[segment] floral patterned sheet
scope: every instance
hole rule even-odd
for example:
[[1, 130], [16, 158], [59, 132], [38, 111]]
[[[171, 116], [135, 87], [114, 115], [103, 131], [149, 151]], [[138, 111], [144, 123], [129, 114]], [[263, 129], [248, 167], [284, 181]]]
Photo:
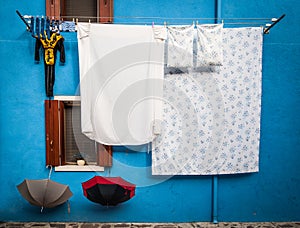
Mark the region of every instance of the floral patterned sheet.
[[258, 172], [259, 168], [260, 115], [261, 111], [261, 88], [262, 66], [262, 46], [263, 42], [262, 28], [223, 28], [223, 66], [212, 66], [189, 69], [187, 73], [177, 70], [169, 72], [165, 75], [163, 117], [161, 133], [152, 144], [152, 175], [208, 175], [241, 173]]

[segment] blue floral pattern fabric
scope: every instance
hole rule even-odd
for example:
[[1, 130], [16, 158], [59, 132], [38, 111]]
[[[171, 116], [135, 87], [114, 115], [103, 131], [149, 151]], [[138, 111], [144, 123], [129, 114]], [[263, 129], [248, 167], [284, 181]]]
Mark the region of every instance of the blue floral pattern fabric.
[[165, 74], [163, 116], [161, 133], [152, 144], [152, 174], [157, 175], [205, 175], [228, 174], [258, 172], [259, 168], [260, 115], [261, 107], [262, 42], [262, 28], [224, 28], [223, 33], [223, 65], [206, 67], [199, 71], [191, 70], [185, 73]]
[[64, 21], [61, 23], [61, 27], [60, 25], [61, 29], [59, 29], [63, 32], [75, 32], [76, 30], [76, 26], [75, 22], [68, 21]]
[[168, 52], [167, 65], [170, 67], [192, 67], [193, 65], [193, 51], [194, 31], [194, 27], [195, 26], [192, 25], [188, 26], [178, 26], [168, 27], [167, 31], [168, 43], [168, 49], [167, 54]]
[[197, 67], [205, 66], [210, 65], [222, 65], [223, 59], [223, 24], [205, 24], [203, 25], [198, 25], [197, 28], [196, 44], [197, 50]]

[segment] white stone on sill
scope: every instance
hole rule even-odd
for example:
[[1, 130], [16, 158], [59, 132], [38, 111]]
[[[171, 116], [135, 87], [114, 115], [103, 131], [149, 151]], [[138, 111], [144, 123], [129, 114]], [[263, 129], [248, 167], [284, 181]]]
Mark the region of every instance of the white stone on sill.
[[93, 165], [86, 165], [82, 166], [74, 165], [65, 165], [63, 166], [57, 166], [55, 167], [55, 171], [72, 171], [89, 172], [102, 172], [104, 171], [104, 167]]

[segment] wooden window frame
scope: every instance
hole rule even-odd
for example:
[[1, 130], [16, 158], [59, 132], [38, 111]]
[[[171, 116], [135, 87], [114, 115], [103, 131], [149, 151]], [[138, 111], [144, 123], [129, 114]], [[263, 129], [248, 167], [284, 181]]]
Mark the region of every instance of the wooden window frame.
[[[61, 166], [66, 165], [65, 159], [64, 138], [64, 102], [59, 100], [45, 100], [44, 104], [45, 106], [45, 125], [46, 135], [45, 133], [46, 139], [46, 165], [57, 166]], [[107, 145], [103, 145], [97, 142], [97, 166], [106, 167], [112, 167], [112, 146]]]
[[[98, 22], [101, 23], [113, 23], [113, 0], [97, 0], [98, 2]], [[61, 19], [61, 16], [64, 16], [64, 0], [46, 0], [45, 5], [46, 3], [46, 16], [47, 16], [52, 19], [59, 20]]]

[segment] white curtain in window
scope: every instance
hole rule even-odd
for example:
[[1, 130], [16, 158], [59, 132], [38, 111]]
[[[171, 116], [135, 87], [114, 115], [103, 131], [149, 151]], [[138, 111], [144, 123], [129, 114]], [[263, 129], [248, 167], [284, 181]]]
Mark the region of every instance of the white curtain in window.
[[162, 40], [155, 40], [153, 31], [151, 26], [122, 25], [78, 23], [78, 37], [80, 77], [81, 110], [82, 132], [92, 139], [104, 144], [111, 145], [136, 145], [151, 142], [155, 137], [155, 135], [153, 129], [157, 127], [156, 120], [160, 120], [162, 91], [164, 46]]
[[262, 28], [225, 28], [223, 32], [223, 66], [204, 67], [201, 71], [177, 74], [165, 74], [164, 92], [163, 121], [161, 133], [153, 143], [152, 160], [152, 173], [156, 175], [203, 175], [226, 174], [255, 172], [259, 171], [259, 162], [260, 119], [261, 107], [262, 47]]

